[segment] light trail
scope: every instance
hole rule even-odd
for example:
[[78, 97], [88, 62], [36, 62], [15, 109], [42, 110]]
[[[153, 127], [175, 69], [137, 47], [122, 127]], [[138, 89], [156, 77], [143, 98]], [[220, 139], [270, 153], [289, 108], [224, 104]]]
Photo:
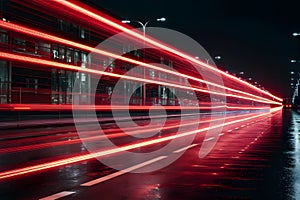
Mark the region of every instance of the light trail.
[[[37, 150], [43, 148], [53, 147], [67, 145], [76, 144], [82, 142], [90, 142], [96, 140], [98, 141], [104, 138], [113, 139], [122, 137], [133, 136], [139, 134], [145, 134], [149, 132], [170, 130], [171, 129], [188, 126], [199, 124], [203, 124], [215, 121], [220, 121], [244, 117], [257, 115], [257, 113], [250, 113], [245, 114], [241, 114], [239, 115], [222, 117], [214, 119], [195, 121], [197, 122], [191, 122], [183, 124], [169, 125], [163, 127], [155, 126], [150, 129], [142, 129], [136, 130], [136, 128], [131, 128], [131, 127], [124, 129], [120, 130], [124, 132], [117, 132], [121, 129], [115, 129], [103, 130], [105, 133], [105, 135], [97, 136], [93, 136], [91, 135], [99, 134], [99, 130], [90, 131], [81, 134], [88, 134], [92, 136], [82, 138], [78, 138], [71, 140], [64, 141], [50, 142], [39, 144], [33, 144], [15, 147], [4, 148], [0, 148], [0, 154], [7, 153], [17, 152], [22, 151], [30, 151]], [[67, 137], [63, 135], [61, 136], [57, 136], [51, 137], [52, 140], [56, 138], [63, 138]], [[77, 136], [77, 134], [73, 134], [73, 136], [67, 135], [71, 137]], [[40, 137], [35, 139], [40, 140]], [[24, 142], [22, 139], [20, 143]]]
[[116, 54], [85, 45], [72, 41], [55, 36], [42, 32], [22, 26], [9, 22], [1, 21], [0, 19], [0, 27], [1, 27], [18, 32], [19, 32], [36, 37], [56, 42], [67, 45], [84, 50], [97, 53], [98, 54], [110, 57], [138, 65], [147, 67], [148, 68], [178, 76], [203, 83], [230, 91], [237, 93], [243, 94], [248, 96], [264, 100], [266, 100], [267, 99], [250, 93], [239, 90], [238, 90], [214, 83], [207, 81], [191, 76], [166, 69], [162, 68], [136, 60], [129, 58], [123, 57]]
[[192, 56], [190, 56], [170, 47], [169, 47], [164, 44], [160, 43], [157, 41], [148, 37], [144, 37], [144, 35], [135, 31], [133, 31], [124, 26], [110, 20], [102, 16], [100, 12], [96, 13], [79, 6], [72, 2], [65, 0], [53, 0], [57, 3], [67, 8], [69, 8], [82, 14], [107, 25], [116, 29], [127, 33], [130, 35], [155, 46], [161, 48], [181, 57], [191, 61], [191, 62], [196, 63], [211, 70], [221, 74], [225, 76], [251, 88], [257, 91], [265, 94], [271, 97], [276, 99], [281, 102], [284, 100], [280, 98], [275, 96], [268, 92], [258, 88], [255, 86], [245, 81], [241, 80], [237, 77], [231, 75], [219, 69], [215, 68], [215, 67], [205, 63], [198, 60]]
[[0, 110], [5, 111], [5, 110], [14, 111], [55, 111], [60, 110], [64, 111], [81, 110], [91, 110], [100, 111], [121, 110], [119, 111], [126, 110], [143, 110], [147, 111], [151, 109], [152, 110], [208, 110], [220, 108], [225, 108], [228, 110], [235, 110], [233, 109], [242, 110], [267, 110], [271, 108], [268, 106], [261, 107], [247, 106], [230, 106], [226, 105], [216, 106], [209, 106], [211, 105], [205, 106], [169, 106], [141, 106], [131, 105], [127, 106], [123, 105], [113, 105], [115, 106], [107, 105], [77, 105], [74, 107], [70, 104], [59, 105], [53, 104], [55, 105], [43, 104], [0, 104]]
[[9, 178], [27, 174], [57, 167], [80, 162], [103, 156], [112, 155], [116, 153], [120, 153], [124, 151], [132, 150], [134, 149], [164, 142], [171, 140], [180, 138], [199, 133], [213, 129], [222, 127], [227, 125], [231, 125], [233, 124], [266, 116], [274, 112], [278, 111], [282, 109], [281, 107], [271, 109], [269, 113], [265, 113], [254, 116], [249, 117], [233, 121], [227, 122], [226, 123], [208, 127], [180, 134], [159, 138], [134, 144], [127, 145], [122, 147], [111, 149], [94, 153], [67, 158], [36, 165], [26, 167], [17, 169], [0, 172], [0, 180], [8, 179]]
[[281, 103], [270, 100], [263, 100], [251, 98], [243, 96], [233, 95], [234, 94], [220, 93], [218, 92], [195, 88], [182, 85], [175, 84], [167, 82], [159, 81], [155, 81], [142, 78], [134, 77], [125, 75], [115, 74], [110, 72], [106, 72], [92, 69], [78, 67], [78, 66], [71, 65], [52, 61], [42, 59], [33, 57], [20, 55], [9, 53], [4, 52], [0, 52], [0, 58], [11, 60], [24, 62], [36, 64], [58, 68], [61, 68], [70, 70], [74, 70], [82, 72], [108, 76], [134, 81], [145, 83], [149, 83], [168, 86], [170, 87], [188, 90], [192, 90], [194, 91], [212, 94], [223, 96], [234, 97], [247, 100], [250, 100], [263, 103], [279, 105], [279, 106], [283, 105]]

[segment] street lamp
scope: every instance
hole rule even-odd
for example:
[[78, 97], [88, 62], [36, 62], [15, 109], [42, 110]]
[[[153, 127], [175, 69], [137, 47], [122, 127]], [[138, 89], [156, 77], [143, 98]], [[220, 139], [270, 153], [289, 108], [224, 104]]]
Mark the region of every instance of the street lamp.
[[295, 36], [300, 36], [300, 33], [295, 33], [297, 32], [293, 33], [293, 36], [297, 37]]
[[[206, 62], [206, 64], [209, 64], [209, 61], [213, 60], [210, 58], [205, 58]], [[216, 60], [220, 60], [221, 58], [221, 56], [215, 56], [214, 59]], [[200, 59], [200, 57], [199, 56], [195, 56], [195, 59]]]
[[132, 22], [129, 20], [122, 20], [121, 22], [126, 24]]
[[[129, 24], [133, 22], [140, 24], [142, 26], [144, 39], [144, 50], [143, 48], [144, 54], [144, 62], [145, 60], [145, 44], [146, 30], [146, 26], [150, 23], [148, 22], [155, 21], [162, 22], [166, 21], [166, 18], [162, 17], [160, 18], [158, 18], [154, 20], [154, 19], [149, 20], [144, 23], [140, 21], [135, 20], [133, 21], [127, 20], [123, 20], [120, 22], [127, 24]], [[144, 84], [143, 92], [143, 96], [142, 99], [143, 105], [146, 105], [146, 84]], [[144, 66], [143, 74], [144, 80], [146, 75], [146, 70]]]
[[158, 18], [154, 20], [153, 19], [149, 20], [144, 23], [140, 21], [135, 20], [133, 21], [127, 20], [123, 20], [120, 22], [127, 24], [129, 24], [133, 22], [138, 23], [142, 26], [143, 30], [143, 33], [145, 37], [146, 31], [146, 26], [147, 26], [149, 22], [154, 21], [162, 22], [166, 21], [166, 18], [162, 17], [160, 18]]
[[300, 63], [300, 60], [297, 60], [293, 59], [289, 61], [292, 63]]
[[215, 58], [216, 60], [220, 60], [221, 58], [221, 56], [216, 56]]

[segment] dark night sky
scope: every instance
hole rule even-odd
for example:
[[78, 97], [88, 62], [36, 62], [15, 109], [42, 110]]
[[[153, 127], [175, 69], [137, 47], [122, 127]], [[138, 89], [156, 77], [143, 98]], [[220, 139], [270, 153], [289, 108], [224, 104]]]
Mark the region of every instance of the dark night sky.
[[300, 65], [290, 63], [290, 59], [295, 58], [300, 60], [300, 37], [292, 37], [293, 32], [300, 32], [300, 0], [288, 0], [279, 2], [270, 0], [264, 1], [218, 0], [209, 0], [205, 1], [197, 0], [173, 1], [169, 0], [159, 0], [143, 1], [139, 0], [123, 1], [110, 0], [112, 1], [89, 0], [105, 10], [110, 14], [121, 19], [127, 19], [145, 21], [155, 18], [162, 17], [166, 17], [167, 21], [163, 23], [153, 22], [150, 26], [159, 26], [176, 30], [181, 32], [191, 37], [196, 40], [209, 52], [211, 56], [221, 55], [223, 60], [215, 62], [224, 69], [231, 71], [244, 71], [246, 76], [254, 77], [253, 78], [271, 92], [282, 97], [288, 96], [290, 91], [289, 81], [290, 77], [290, 72], [293, 68], [300, 67]]

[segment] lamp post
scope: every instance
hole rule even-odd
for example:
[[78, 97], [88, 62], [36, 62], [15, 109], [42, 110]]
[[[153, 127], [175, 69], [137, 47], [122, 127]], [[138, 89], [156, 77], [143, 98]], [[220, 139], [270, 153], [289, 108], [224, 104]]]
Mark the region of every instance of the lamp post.
[[[215, 56], [214, 59], [217, 60], [221, 60], [222, 57], [220, 56]], [[209, 61], [211, 61], [211, 58], [205, 58], [206, 62], [206, 64], [209, 64]], [[198, 56], [194, 57], [197, 59], [200, 59], [200, 57]]]
[[129, 24], [133, 22], [138, 23], [142, 26], [143, 30], [144, 38], [146, 34], [146, 26], [150, 23], [148, 22], [155, 21], [162, 22], [166, 21], [166, 18], [162, 17], [163, 18], [158, 18], [154, 20], [153, 19], [149, 20], [144, 23], [143, 22], [134, 20], [134, 21], [127, 20], [123, 20], [120, 22], [127, 24]]
[[[292, 107], [296, 106], [296, 108], [297, 108], [299, 101], [299, 97], [298, 99], [299, 93], [298, 95], [299, 82], [300, 78], [299, 80], [299, 73], [294, 73], [296, 72], [292, 71], [290, 73], [292, 77], [291, 78], [292, 83], [289, 85], [291, 85], [292, 93]], [[292, 63], [300, 63], [300, 61], [298, 60], [293, 59], [289, 61]], [[300, 33], [294, 32], [292, 35], [295, 37], [300, 36]], [[297, 84], [294, 83], [296, 80]]]
[[[142, 26], [144, 39], [144, 50], [143, 48], [144, 54], [143, 53], [144, 63], [145, 61], [145, 44], [146, 30], [146, 26], [150, 23], [148, 22], [155, 21], [162, 22], [166, 21], [166, 18], [162, 17], [160, 18], [158, 18], [154, 20], [154, 19], [149, 20], [144, 23], [143, 22], [134, 20], [134, 21], [127, 20], [123, 20], [120, 22], [127, 24], [129, 24], [133, 22], [140, 24]], [[142, 91], [142, 104], [145, 105], [146, 105], [146, 85], [145, 83]], [[144, 66], [143, 75], [144, 79], [146, 76], [146, 70]]]

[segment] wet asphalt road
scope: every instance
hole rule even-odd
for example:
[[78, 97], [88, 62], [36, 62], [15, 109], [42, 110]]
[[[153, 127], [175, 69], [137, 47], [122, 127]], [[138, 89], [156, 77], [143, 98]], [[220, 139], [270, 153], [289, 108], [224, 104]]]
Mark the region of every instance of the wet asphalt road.
[[[1, 199], [54, 199], [59, 196], [63, 199], [145, 199], [153, 200], [160, 199], [265, 199], [300, 199], [300, 143], [299, 139], [300, 121], [300, 116], [288, 110], [273, 113], [272, 115], [231, 125], [225, 126], [217, 143], [209, 154], [203, 158], [199, 158], [199, 151], [204, 137], [196, 137], [193, 144], [178, 160], [166, 167], [149, 173], [121, 173], [102, 164], [97, 159], [91, 159], [24, 175], [14, 176], [0, 181], [0, 193]], [[79, 141], [73, 126], [44, 129], [38, 128], [32, 130], [10, 131], [10, 135], [17, 135], [19, 139], [0, 140], [0, 162], [1, 172], [5, 171], [81, 155], [87, 153], [82, 143]], [[98, 183], [88, 186], [83, 184], [98, 179]], [[155, 163], [163, 162], [169, 154], [159, 158]], [[107, 129], [114, 129], [114, 124], [107, 124]], [[21, 137], [25, 134], [32, 137]]]

